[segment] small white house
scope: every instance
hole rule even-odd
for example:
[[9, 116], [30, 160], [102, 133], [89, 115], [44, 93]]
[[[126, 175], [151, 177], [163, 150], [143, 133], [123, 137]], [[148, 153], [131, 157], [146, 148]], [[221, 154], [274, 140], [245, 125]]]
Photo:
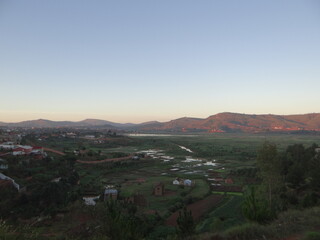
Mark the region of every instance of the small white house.
[[4, 144], [0, 144], [0, 149], [6, 149], [6, 150], [15, 148], [15, 145], [6, 143], [2, 143]]
[[180, 183], [178, 179], [176, 179], [173, 181], [173, 185], [180, 185]]
[[100, 198], [100, 195], [96, 196], [92, 196], [84, 197], [83, 198], [85, 205], [90, 206], [94, 206], [96, 205], [96, 201]]
[[51, 180], [51, 182], [58, 183], [60, 182], [61, 178], [62, 177], [57, 177], [59, 178], [55, 178]]
[[27, 149], [20, 147], [13, 149], [12, 154], [12, 155], [17, 156], [21, 155], [25, 155], [31, 152], [32, 151], [30, 151]]
[[32, 146], [24, 145], [17, 145], [17, 147], [22, 148], [27, 150], [31, 150], [34, 148]]
[[184, 186], [192, 186], [192, 181], [190, 179], [186, 179], [185, 181], [184, 179]]
[[43, 148], [41, 147], [33, 147], [31, 151], [31, 153], [38, 154], [44, 153], [43, 152]]
[[95, 136], [93, 135], [85, 135], [85, 138], [90, 139], [95, 139]]
[[104, 201], [105, 201], [111, 198], [111, 199], [116, 200], [118, 197], [118, 190], [116, 189], [105, 189], [104, 194]]

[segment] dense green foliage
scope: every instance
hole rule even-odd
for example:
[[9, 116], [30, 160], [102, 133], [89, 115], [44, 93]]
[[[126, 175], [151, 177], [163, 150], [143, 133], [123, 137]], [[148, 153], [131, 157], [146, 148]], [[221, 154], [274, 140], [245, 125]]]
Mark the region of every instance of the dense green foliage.
[[317, 205], [319, 201], [319, 184], [320, 178], [319, 174], [320, 170], [320, 155], [316, 150], [318, 146], [314, 144], [310, 147], [306, 148], [301, 144], [295, 144], [287, 147], [285, 151], [279, 153], [275, 144], [265, 142], [258, 152], [257, 165], [262, 181], [260, 185], [256, 188], [251, 187], [247, 190], [243, 207], [244, 214], [249, 219], [261, 223], [274, 219], [279, 212], [292, 208], [302, 208], [311, 207]]
[[245, 217], [246, 217], [250, 220], [255, 221], [259, 223], [263, 223], [272, 219], [273, 219], [273, 215], [269, 208], [268, 203], [266, 200], [257, 194], [257, 190], [253, 187], [252, 186], [247, 189], [245, 196], [242, 208]]
[[[33, 161], [25, 162], [17, 158], [12, 159], [10, 167], [5, 173], [22, 183], [26, 186], [22, 186], [22, 191], [19, 192], [15, 189], [11, 188], [7, 188], [1, 189], [5, 197], [1, 198], [0, 205], [0, 218], [7, 219], [14, 219], [18, 217], [28, 218], [37, 216], [41, 214], [49, 214], [54, 215], [58, 211], [69, 203], [74, 201], [79, 198], [80, 190], [77, 184], [79, 180], [79, 176], [76, 170], [70, 164], [68, 157], [57, 159], [56, 160], [49, 158], [42, 160], [45, 162]], [[23, 188], [27, 189], [23, 192]]]
[[177, 219], [177, 233], [180, 239], [185, 239], [188, 237], [192, 236], [195, 232], [195, 226], [191, 211], [188, 211], [186, 207], [185, 207], [181, 210], [183, 211], [179, 211], [179, 215]]
[[150, 221], [146, 216], [137, 213], [137, 208], [134, 204], [124, 203], [110, 199], [95, 210], [102, 224], [100, 234], [106, 236], [112, 240], [125, 240], [129, 239], [134, 240], [143, 239], [154, 225], [154, 222]]

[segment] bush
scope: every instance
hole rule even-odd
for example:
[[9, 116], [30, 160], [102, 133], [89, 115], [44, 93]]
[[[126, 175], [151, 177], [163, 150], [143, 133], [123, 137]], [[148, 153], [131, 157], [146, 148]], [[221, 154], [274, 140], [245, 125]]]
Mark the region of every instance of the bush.
[[273, 234], [269, 231], [271, 230], [265, 227], [265, 226], [254, 223], [250, 223], [238, 226], [237, 226], [230, 229], [225, 232], [227, 239], [236, 239], [240, 240], [257, 239], [265, 239], [272, 236]]
[[185, 239], [192, 236], [195, 232], [195, 224], [192, 216], [192, 212], [187, 210], [187, 209], [185, 206], [182, 211], [179, 211], [179, 216], [177, 219], [177, 233], [180, 239]]
[[302, 240], [320, 240], [320, 233], [318, 232], [307, 232], [303, 238]]
[[210, 226], [213, 231], [214, 232], [218, 232], [222, 230], [223, 228], [223, 224], [224, 226], [223, 220], [220, 218], [215, 218], [212, 222]]
[[26, 226], [27, 227], [17, 228], [12, 228], [14, 227], [9, 225], [5, 222], [0, 220], [0, 239], [3, 240], [29, 240], [40, 239], [39, 236], [39, 234], [32, 229]]
[[242, 206], [242, 211], [244, 216], [249, 220], [254, 221], [260, 223], [265, 223], [270, 221], [274, 219], [276, 217], [275, 216], [274, 212], [269, 209], [267, 201], [257, 194], [257, 190], [253, 187], [249, 187], [245, 193], [244, 200]]
[[180, 195], [181, 197], [185, 197], [188, 193], [185, 191], [181, 192]]
[[307, 193], [304, 197], [302, 201], [302, 206], [305, 208], [311, 207], [316, 205], [317, 203], [317, 195], [313, 192], [311, 193]]
[[176, 235], [176, 231], [174, 227], [162, 226], [157, 226], [153, 231], [148, 237], [148, 239], [152, 240], [161, 239], [167, 239], [168, 236], [174, 236]]

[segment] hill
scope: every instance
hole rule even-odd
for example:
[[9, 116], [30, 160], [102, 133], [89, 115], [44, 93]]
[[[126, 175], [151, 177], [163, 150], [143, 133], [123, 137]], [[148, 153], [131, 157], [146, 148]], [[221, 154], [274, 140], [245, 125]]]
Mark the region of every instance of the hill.
[[150, 125], [145, 125], [143, 126], [139, 125], [135, 127], [135, 130], [146, 131], [162, 131], [185, 132], [192, 132], [196, 131], [201, 132], [247, 132], [284, 131], [300, 131], [304, 130], [309, 131], [320, 131], [320, 114], [287, 115], [274, 115], [270, 114], [266, 115], [244, 114], [234, 113], [218, 113], [220, 114], [212, 115], [205, 119], [195, 118], [181, 118], [167, 122]]
[[152, 121], [139, 124], [125, 123], [125, 124], [96, 119], [87, 119], [78, 122], [66, 121], [53, 121], [42, 119], [12, 123], [6, 123], [0, 122], [0, 126], [16, 127], [37, 128], [77, 127], [95, 127], [116, 128], [129, 131], [152, 132], [263, 132], [270, 131], [277, 132], [300, 131], [320, 131], [320, 113], [305, 114], [297, 115], [284, 115], [262, 114], [263, 115], [232, 113], [226, 112], [210, 116], [204, 119], [200, 118], [193, 118], [185, 117], [165, 122]]

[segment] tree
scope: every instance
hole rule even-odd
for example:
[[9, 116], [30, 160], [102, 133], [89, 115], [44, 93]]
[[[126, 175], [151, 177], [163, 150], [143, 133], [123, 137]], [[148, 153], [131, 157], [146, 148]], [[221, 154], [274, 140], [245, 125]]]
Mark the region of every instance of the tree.
[[179, 216], [177, 219], [177, 233], [179, 237], [179, 238], [184, 239], [193, 235], [195, 231], [195, 226], [191, 211], [188, 211], [186, 207], [184, 207], [182, 211], [179, 211]]
[[304, 167], [302, 163], [298, 162], [294, 162], [292, 166], [288, 169], [288, 172], [286, 177], [286, 181], [290, 184], [290, 187], [296, 188], [300, 186], [303, 182], [304, 184], [305, 174]]
[[265, 142], [262, 147], [258, 150], [257, 161], [257, 165], [260, 171], [260, 175], [262, 179], [262, 185], [266, 187], [267, 189], [266, 193], [270, 210], [275, 209], [276, 205], [275, 196], [279, 194], [280, 190], [283, 185], [281, 174], [281, 167], [276, 145], [268, 142]]
[[109, 239], [114, 240], [128, 240], [126, 239], [135, 240], [142, 239], [146, 234], [148, 230], [146, 226], [150, 223], [145, 221], [140, 217], [136, 216], [136, 207], [130, 204], [126, 203], [122, 203], [111, 198], [107, 201], [105, 201], [99, 210], [99, 214], [101, 217], [103, 224], [102, 230], [102, 234], [106, 235]]
[[311, 178], [310, 185], [311, 183], [311, 188], [318, 191], [320, 190], [320, 154], [318, 153], [310, 162], [310, 169], [309, 173]]
[[245, 191], [244, 196], [244, 201], [242, 205], [242, 211], [245, 217], [250, 220], [253, 221], [260, 223], [264, 223], [272, 219], [274, 217], [273, 216], [268, 207], [268, 202], [258, 194], [257, 195], [257, 190], [255, 187], [251, 186]]

